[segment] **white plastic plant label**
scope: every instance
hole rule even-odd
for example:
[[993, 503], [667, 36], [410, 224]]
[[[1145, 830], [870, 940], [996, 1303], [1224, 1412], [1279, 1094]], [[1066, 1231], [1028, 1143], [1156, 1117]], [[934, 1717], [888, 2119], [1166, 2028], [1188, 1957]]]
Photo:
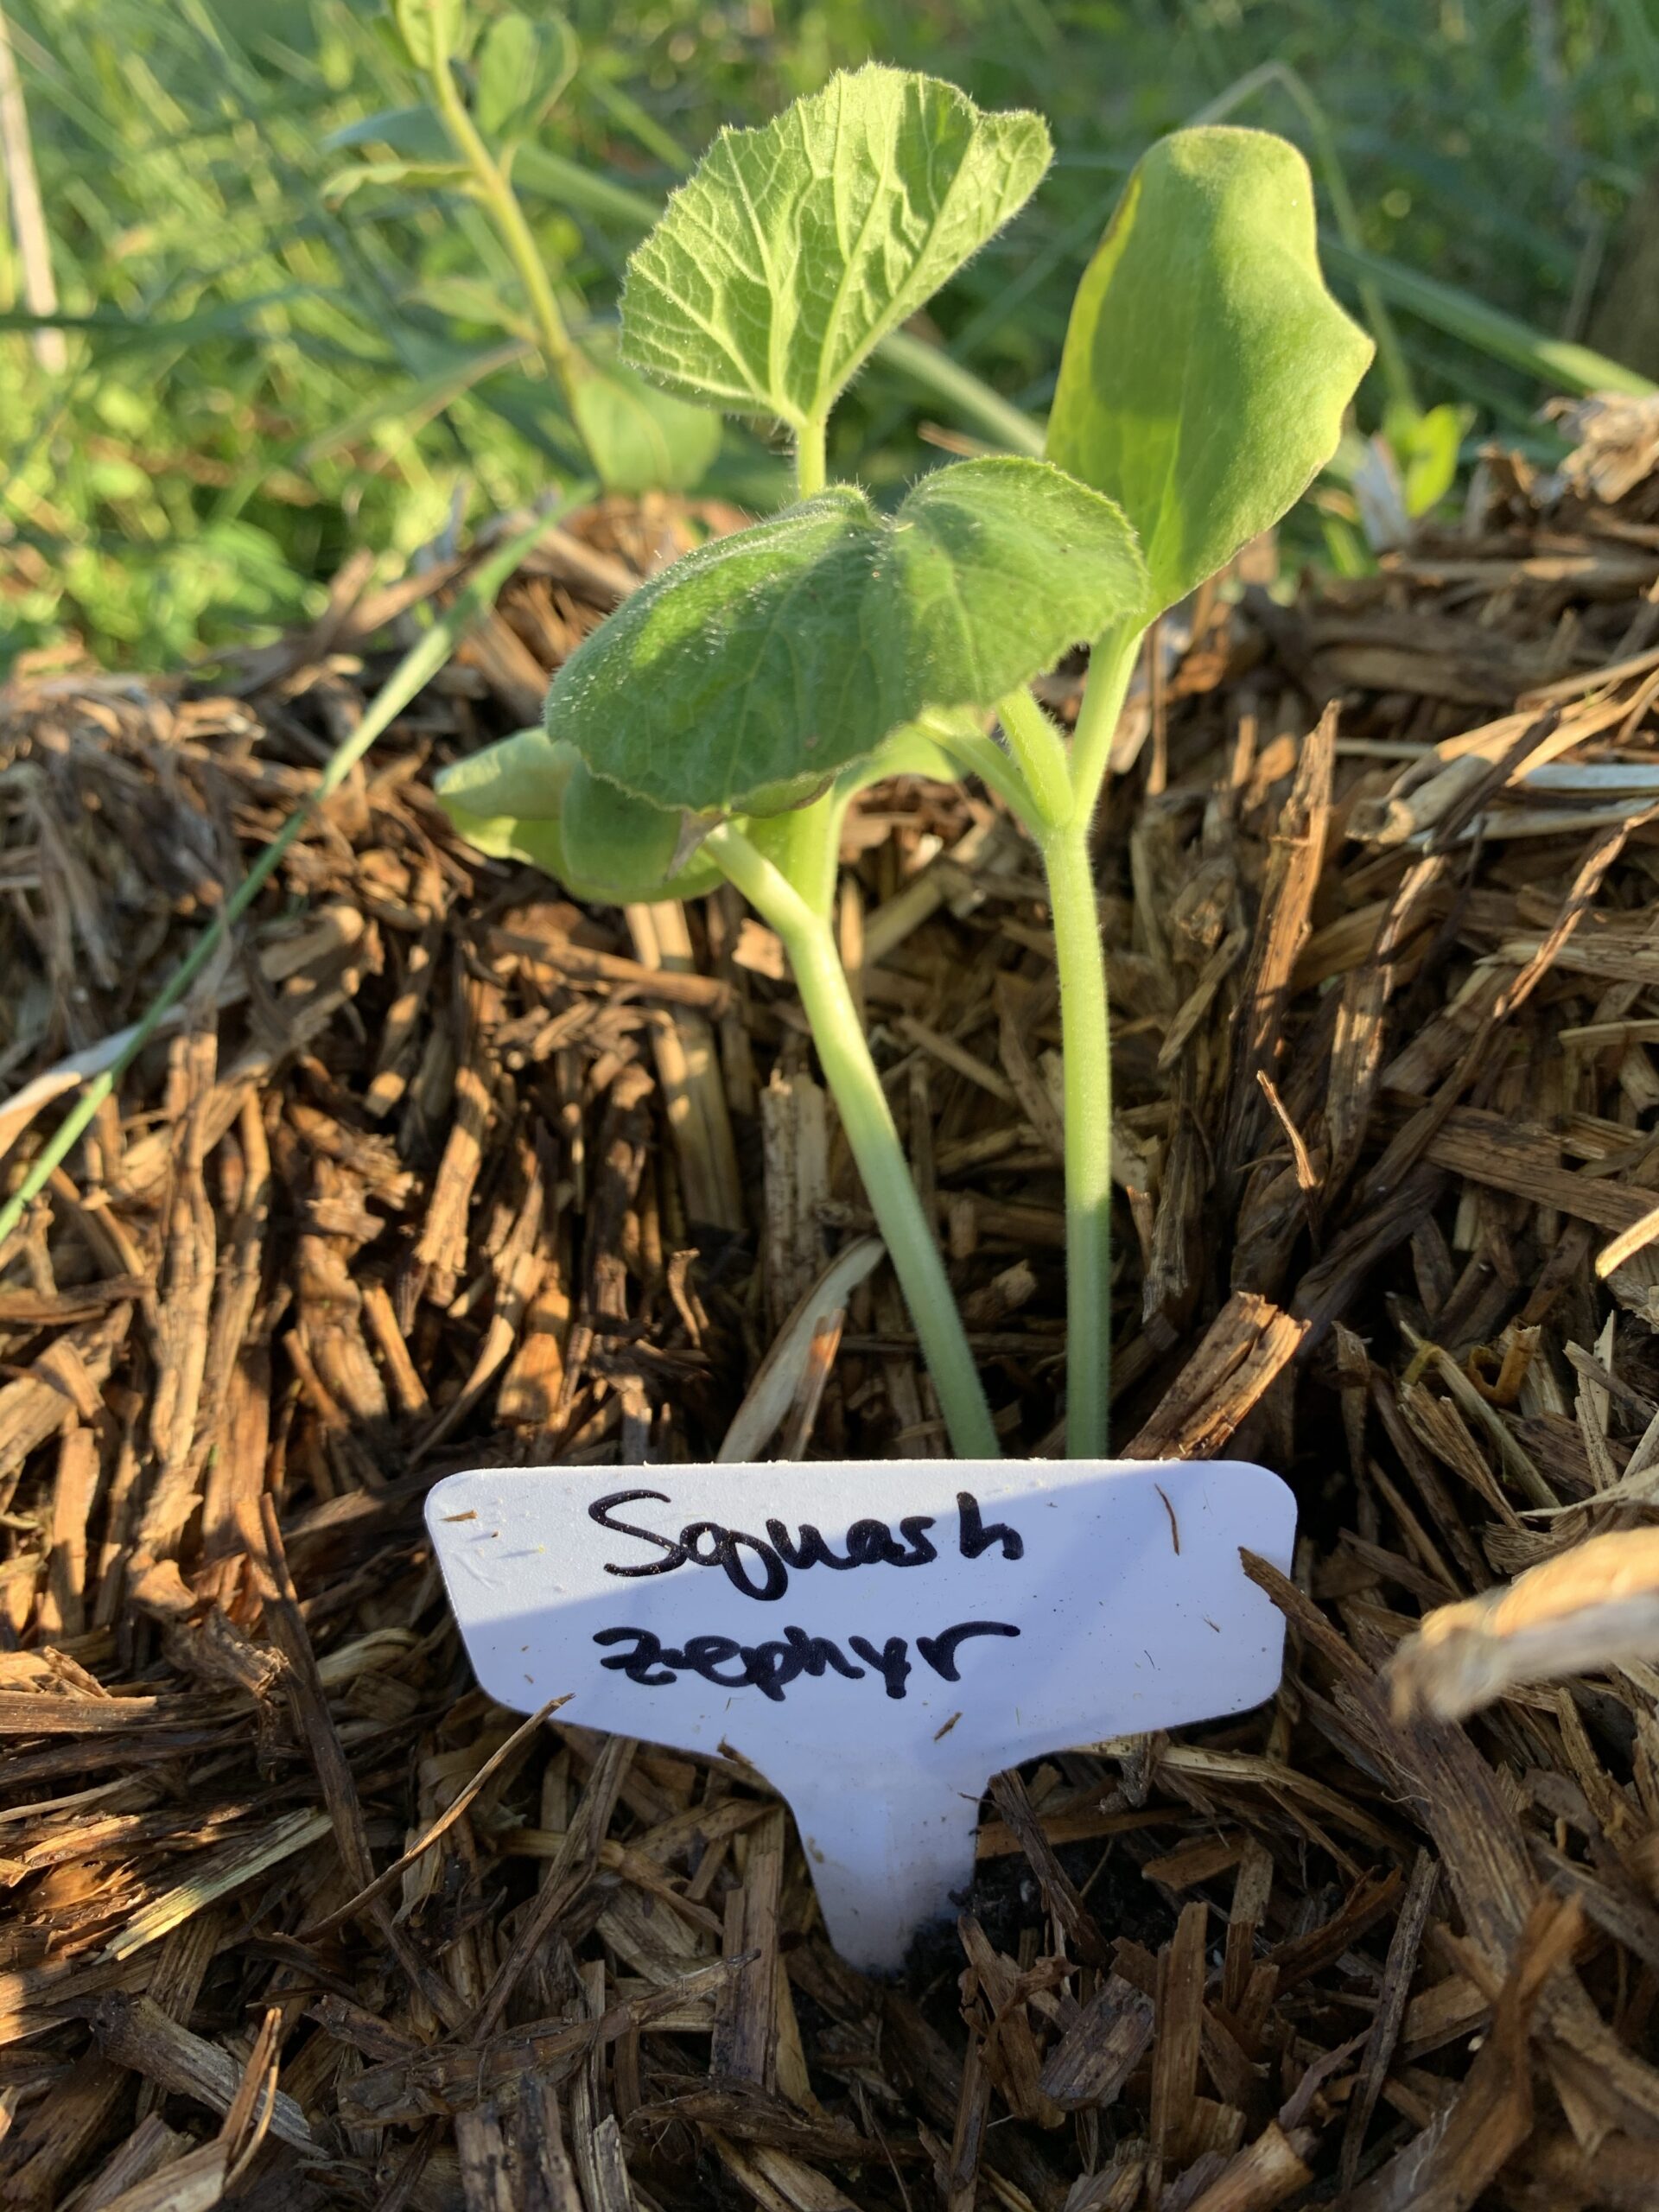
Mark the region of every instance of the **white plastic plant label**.
[[977, 1806], [992, 1774], [1041, 1753], [1245, 1710], [1274, 1694], [1283, 1656], [1281, 1616], [1241, 1569], [1241, 1547], [1290, 1568], [1295, 1503], [1276, 1476], [1243, 1462], [932, 1461], [476, 1471], [448, 1477], [429, 1496], [426, 1521], [478, 1680], [503, 1705], [526, 1711], [566, 1692], [565, 1719], [688, 1751], [735, 1751], [780, 1791], [795, 1814], [831, 1940], [851, 1962], [871, 1970], [898, 1966], [914, 1930], [944, 1913], [972, 1878]]

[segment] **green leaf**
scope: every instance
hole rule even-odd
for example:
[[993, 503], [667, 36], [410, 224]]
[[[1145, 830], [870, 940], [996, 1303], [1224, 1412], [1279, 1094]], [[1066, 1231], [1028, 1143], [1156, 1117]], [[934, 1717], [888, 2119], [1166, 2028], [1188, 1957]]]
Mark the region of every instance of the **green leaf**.
[[709, 408], [694, 404], [658, 387], [610, 354], [593, 346], [569, 397], [582, 442], [607, 491], [634, 496], [650, 490], [689, 492], [699, 485], [721, 450], [722, 418]]
[[981, 715], [970, 710], [957, 710], [949, 715], [938, 714], [921, 721], [904, 725], [887, 737], [878, 748], [837, 785], [842, 790], [850, 778], [861, 789], [890, 777], [915, 776], [952, 785], [961, 781], [961, 765], [950, 755], [944, 741], [946, 734], [969, 739], [983, 735]]
[[576, 895], [617, 903], [698, 895], [721, 880], [712, 862], [694, 854], [687, 865], [677, 866], [685, 842], [685, 820], [680, 810], [661, 810], [594, 772], [578, 759], [566, 791], [561, 829], [564, 855], [563, 881]]
[[418, 68], [429, 71], [435, 66], [441, 52], [446, 61], [462, 54], [467, 29], [466, 0], [391, 0], [392, 14], [411, 62]]
[[1454, 485], [1463, 440], [1472, 423], [1473, 409], [1445, 402], [1424, 412], [1394, 405], [1385, 411], [1383, 431], [1398, 466], [1406, 513], [1414, 521], [1432, 511], [1450, 492]]
[[481, 133], [493, 145], [510, 149], [537, 130], [568, 85], [577, 66], [579, 53], [575, 35], [560, 15], [543, 15], [533, 21], [515, 10], [493, 20], [478, 53], [474, 116]]
[[597, 772], [664, 807], [728, 810], [791, 779], [823, 779], [872, 752], [889, 733], [929, 708], [987, 707], [1143, 602], [1146, 575], [1131, 532], [1115, 505], [1042, 461], [996, 457], [954, 464], [922, 479], [891, 519], [877, 513], [860, 490], [839, 486], [750, 529], [700, 547], [644, 584], [559, 670], [548, 696], [548, 729], [571, 741]]
[[689, 863], [675, 867], [683, 840], [683, 817], [652, 806], [590, 772], [574, 748], [535, 728], [517, 733], [438, 772], [434, 791], [455, 833], [489, 857], [518, 861], [542, 868], [575, 896], [607, 904], [700, 896], [721, 879], [712, 861], [694, 854]]
[[522, 729], [437, 770], [433, 787], [448, 813], [456, 807], [476, 817], [506, 820], [516, 818], [556, 822], [562, 814], [566, 790], [579, 758], [570, 747], [556, 745], [540, 727]]
[[1145, 620], [1179, 600], [1287, 511], [1338, 445], [1343, 414], [1371, 357], [1372, 344], [1332, 300], [1318, 269], [1312, 180], [1303, 157], [1287, 142], [1266, 132], [1209, 126], [1177, 132], [1156, 144], [1137, 167], [1079, 289], [1072, 310], [1046, 442], [1049, 457], [1119, 502], [1140, 537], [1152, 579]]
[[371, 143], [387, 146], [393, 151], [413, 159], [436, 160], [449, 156], [453, 149], [441, 120], [430, 107], [424, 105], [377, 111], [339, 128], [320, 141], [322, 152], [334, 153]]
[[455, 832], [488, 857], [526, 861], [558, 878], [563, 874], [563, 849], [559, 829], [565, 791], [578, 759], [572, 747], [556, 747], [540, 728], [520, 731], [438, 771], [433, 781], [435, 796]]
[[823, 415], [876, 343], [918, 308], [1025, 203], [1048, 165], [1052, 146], [1041, 118], [1023, 111], [985, 115], [952, 86], [919, 75], [874, 66], [832, 78], [823, 92], [797, 102], [763, 129], [722, 132], [628, 264], [622, 297], [625, 355], [635, 365], [687, 397], [713, 400], [734, 411], [778, 417], [797, 428]]
[[371, 186], [401, 187], [418, 191], [464, 189], [472, 175], [467, 164], [452, 162], [427, 162], [390, 157], [380, 160], [361, 162], [336, 173], [323, 182], [322, 195], [328, 206], [338, 207], [357, 190]]

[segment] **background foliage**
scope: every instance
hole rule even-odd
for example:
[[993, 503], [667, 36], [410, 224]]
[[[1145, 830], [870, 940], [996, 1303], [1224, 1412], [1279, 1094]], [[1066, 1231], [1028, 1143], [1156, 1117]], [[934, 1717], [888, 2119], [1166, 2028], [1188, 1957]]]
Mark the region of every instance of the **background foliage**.
[[[359, 545], [396, 565], [461, 520], [519, 504], [574, 470], [576, 453], [556, 394], [536, 369], [513, 274], [478, 211], [456, 195], [395, 183], [341, 192], [353, 125], [416, 94], [367, 0], [7, 0], [68, 335], [61, 372], [36, 358], [14, 254], [0, 242], [0, 665], [19, 649], [71, 644], [117, 664], [162, 665], [313, 610], [323, 580]], [[984, 105], [1032, 105], [1049, 117], [1060, 154], [1035, 206], [936, 303], [931, 335], [1017, 407], [1040, 415], [1052, 391], [1071, 293], [1124, 173], [1154, 136], [1207, 111], [1296, 137], [1319, 170], [1332, 282], [1364, 320], [1393, 303], [1400, 351], [1367, 385], [1363, 427], [1376, 428], [1391, 400], [1463, 403], [1471, 428], [1536, 435], [1535, 401], [1582, 366], [1547, 343], [1582, 338], [1617, 267], [1618, 229], [1659, 145], [1659, 0], [572, 0], [582, 56], [574, 81], [514, 177], [574, 319], [604, 324], [642, 218], [723, 122], [756, 122], [838, 67], [873, 55], [952, 77]], [[943, 401], [876, 363], [841, 419], [836, 463], [892, 496], [915, 469], [917, 423], [953, 420]], [[728, 428], [713, 486], [760, 506], [782, 494], [785, 472], [747, 431]]]

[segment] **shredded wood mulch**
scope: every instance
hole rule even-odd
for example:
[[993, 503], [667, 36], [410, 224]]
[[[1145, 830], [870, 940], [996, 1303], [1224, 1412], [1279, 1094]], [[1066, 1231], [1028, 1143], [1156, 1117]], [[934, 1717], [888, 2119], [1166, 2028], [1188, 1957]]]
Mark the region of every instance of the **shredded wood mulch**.
[[[1258, 1456], [1295, 1484], [1304, 1524], [1294, 1581], [1249, 1562], [1290, 1625], [1283, 1690], [1242, 1721], [1061, 1753], [990, 1788], [976, 1889], [895, 1986], [874, 1986], [830, 1953], [788, 1816], [748, 1771], [500, 1710], [471, 1683], [418, 1518], [429, 1484], [461, 1464], [940, 1452], [943, 1431], [824, 1096], [777, 942], [734, 900], [603, 912], [457, 846], [428, 794], [432, 766], [534, 717], [548, 671], [625, 591], [719, 514], [601, 509], [549, 536], [479, 632], [303, 833], [244, 932], [130, 1075], [0, 1259], [1, 2198], [20, 2208], [365, 2207], [470, 2211], [1259, 2212], [1301, 2203], [1554, 2212], [1659, 2202], [1659, 1645], [1593, 1677], [1516, 1683], [1466, 1721], [1395, 1718], [1384, 1669], [1418, 1621], [1578, 1543], [1650, 1525], [1659, 1502], [1659, 507], [1653, 423], [1609, 409], [1555, 480], [1491, 456], [1456, 529], [1421, 532], [1374, 577], [1280, 602], [1249, 575], [1163, 624], [1122, 727], [1099, 878], [1116, 1004], [1116, 1433], [1132, 1454]], [[286, 816], [465, 562], [446, 555], [388, 593], [349, 572], [310, 634], [187, 681], [21, 671], [4, 695], [0, 1145], [11, 1180]], [[1056, 978], [1032, 851], [984, 795], [907, 784], [875, 792], [851, 823], [841, 938], [1011, 1449], [1054, 1451], [1064, 1341]]]

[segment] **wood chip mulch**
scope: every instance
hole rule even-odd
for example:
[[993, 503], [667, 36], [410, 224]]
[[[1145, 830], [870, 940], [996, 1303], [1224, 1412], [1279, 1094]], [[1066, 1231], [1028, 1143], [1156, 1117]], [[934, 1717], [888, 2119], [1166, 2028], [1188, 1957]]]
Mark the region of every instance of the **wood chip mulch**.
[[[1251, 1566], [1289, 1621], [1288, 1671], [1273, 1705], [1233, 1723], [1062, 1752], [992, 1787], [975, 1891], [893, 1986], [872, 1985], [829, 1951], [788, 1815], [745, 1770], [500, 1710], [472, 1685], [420, 1527], [425, 1489], [460, 1465], [693, 1458], [938, 1453], [943, 1435], [887, 1272], [835, 1299], [826, 1267], [868, 1225], [775, 941], [733, 900], [604, 912], [457, 846], [428, 794], [432, 765], [533, 718], [550, 666], [709, 513], [601, 509], [550, 535], [473, 639], [304, 832], [244, 931], [107, 1103], [0, 1261], [0, 2200], [25, 2212], [357, 2207], [425, 2211], [1219, 2212], [1630, 2209], [1659, 2203], [1659, 1658], [1508, 1694], [1464, 1725], [1394, 1719], [1381, 1670], [1419, 1618], [1594, 1535], [1653, 1522], [1659, 1481], [1659, 479], [1611, 449], [1618, 410], [1554, 480], [1491, 455], [1457, 526], [1419, 532], [1374, 576], [1281, 601], [1249, 575], [1163, 626], [1124, 721], [1100, 858], [1116, 1016], [1117, 1433], [1132, 1454], [1256, 1456], [1296, 1484], [1304, 1526], [1294, 1581]], [[353, 565], [308, 635], [176, 682], [24, 669], [0, 697], [1, 1147], [10, 1181], [287, 815], [464, 563], [445, 554], [388, 591]], [[1010, 1449], [1053, 1451], [1064, 1339], [1053, 950], [1033, 853], [984, 795], [907, 784], [876, 791], [852, 822], [841, 931], [922, 1191], [936, 1212]]]

